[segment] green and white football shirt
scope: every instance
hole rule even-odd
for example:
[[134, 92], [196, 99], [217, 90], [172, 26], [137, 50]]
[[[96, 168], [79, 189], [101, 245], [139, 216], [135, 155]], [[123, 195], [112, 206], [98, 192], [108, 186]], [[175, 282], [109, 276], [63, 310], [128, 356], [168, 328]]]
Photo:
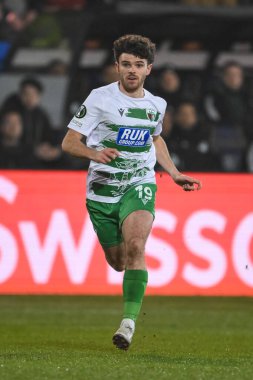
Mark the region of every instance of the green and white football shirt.
[[91, 161], [88, 173], [87, 184], [87, 199], [103, 202], [114, 203], [118, 202], [123, 194], [133, 185], [147, 183], [155, 183], [155, 177], [154, 168], [156, 161], [155, 149], [152, 136], [160, 135], [162, 128], [162, 123], [166, 107], [166, 103], [164, 99], [153, 95], [149, 92], [145, 90], [145, 94], [143, 98], [133, 98], [126, 95], [119, 90], [118, 81], [109, 85], [93, 90], [81, 106], [69, 124], [68, 127], [88, 137], [86, 143], [88, 147], [101, 150], [107, 147], [116, 148], [120, 153], [119, 157], [107, 164], [102, 164]]

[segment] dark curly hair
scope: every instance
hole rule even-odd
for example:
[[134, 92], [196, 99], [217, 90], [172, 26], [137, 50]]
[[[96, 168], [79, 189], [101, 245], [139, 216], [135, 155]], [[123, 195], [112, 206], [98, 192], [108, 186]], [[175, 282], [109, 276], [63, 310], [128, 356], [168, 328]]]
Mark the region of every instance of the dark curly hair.
[[154, 43], [148, 38], [140, 35], [125, 35], [114, 41], [113, 45], [113, 49], [115, 60], [118, 62], [121, 54], [124, 53], [131, 54], [135, 56], [143, 59], [147, 59], [148, 64], [153, 64], [156, 47]]

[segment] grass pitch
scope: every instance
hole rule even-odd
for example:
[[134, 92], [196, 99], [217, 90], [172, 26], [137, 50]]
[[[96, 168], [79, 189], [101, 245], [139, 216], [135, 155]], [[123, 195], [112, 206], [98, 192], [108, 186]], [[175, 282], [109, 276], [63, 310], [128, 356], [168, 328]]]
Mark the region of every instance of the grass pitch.
[[94, 297], [32, 296], [0, 296], [0, 380], [44, 380], [49, 379], [58, 380], [62, 379], [85, 380], [134, 380], [187, 379], [202, 380], [253, 379], [253, 298], [222, 298], [146, 297], [143, 306], [132, 345], [128, 352], [119, 351], [111, 344], [112, 335], [118, 327], [121, 318], [122, 302], [121, 297]]

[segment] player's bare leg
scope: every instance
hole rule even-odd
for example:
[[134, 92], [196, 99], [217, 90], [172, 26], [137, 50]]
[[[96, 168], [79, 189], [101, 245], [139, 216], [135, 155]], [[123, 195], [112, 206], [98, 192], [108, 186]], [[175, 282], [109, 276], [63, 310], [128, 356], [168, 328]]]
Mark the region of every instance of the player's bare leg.
[[149, 211], [143, 210], [137, 210], [128, 215], [124, 221], [122, 227], [122, 232], [124, 239], [126, 254], [126, 268], [130, 270], [146, 270], [145, 255], [145, 246], [146, 242], [151, 230], [153, 222], [153, 215]]
[[147, 239], [152, 227], [153, 217], [150, 212], [143, 210], [139, 210], [130, 214], [124, 221], [122, 227], [122, 232], [125, 244], [126, 262], [126, 268], [124, 276], [123, 285], [124, 308], [123, 319], [119, 328], [113, 336], [113, 342], [117, 348], [127, 350], [131, 343], [135, 328], [135, 322], [141, 309], [142, 301], [146, 288], [148, 276], [146, 269], [145, 258], [145, 246]]
[[126, 244], [122, 243], [120, 245], [109, 247], [103, 247], [106, 259], [109, 265], [114, 269], [119, 272], [125, 270], [126, 266], [126, 258], [125, 245]]

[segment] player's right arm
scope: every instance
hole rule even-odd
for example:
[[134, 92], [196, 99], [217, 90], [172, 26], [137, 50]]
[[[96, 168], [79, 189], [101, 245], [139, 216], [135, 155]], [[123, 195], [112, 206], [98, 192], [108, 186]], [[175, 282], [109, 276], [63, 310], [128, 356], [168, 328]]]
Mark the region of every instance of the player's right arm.
[[98, 150], [87, 147], [82, 141], [83, 135], [80, 133], [71, 129], [69, 129], [64, 138], [62, 143], [62, 147], [63, 151], [73, 156], [80, 158], [87, 158], [96, 162], [105, 164], [110, 162], [118, 156], [119, 156], [119, 152], [115, 149], [111, 148], [106, 148], [102, 150]]
[[98, 163], [106, 164], [110, 162], [118, 156], [119, 156], [119, 152], [115, 149], [111, 148], [99, 149], [101, 150], [90, 148], [82, 141], [84, 136], [90, 136], [95, 128], [96, 129], [101, 121], [104, 112], [103, 105], [103, 101], [104, 95], [101, 91], [93, 90], [80, 107], [68, 125], [69, 130], [63, 140], [62, 145], [63, 151], [76, 157], [83, 158], [87, 158]]

